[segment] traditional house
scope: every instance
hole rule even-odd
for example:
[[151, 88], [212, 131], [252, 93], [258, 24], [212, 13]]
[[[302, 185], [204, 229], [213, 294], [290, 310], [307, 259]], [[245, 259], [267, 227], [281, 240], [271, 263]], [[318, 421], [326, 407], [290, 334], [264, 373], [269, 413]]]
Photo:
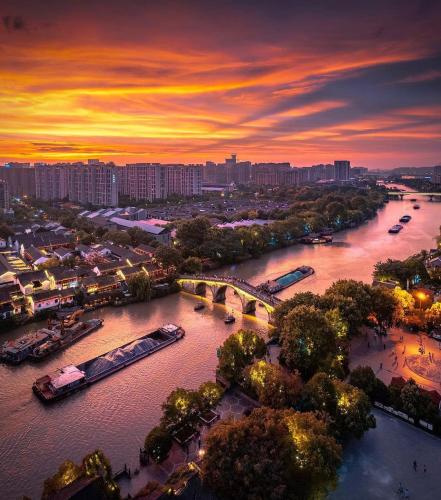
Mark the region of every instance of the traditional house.
[[122, 268], [125, 267], [125, 264], [118, 261], [114, 261], [112, 262], [100, 263], [96, 265], [93, 269], [94, 273], [99, 276], [103, 275], [116, 274], [117, 271]]
[[41, 265], [48, 261], [50, 257], [46, 252], [39, 249], [32, 245], [24, 249], [23, 256], [33, 267], [35, 270]]
[[23, 256], [26, 249], [32, 246], [41, 250], [52, 251], [57, 248], [62, 247], [71, 247], [72, 244], [70, 239], [63, 235], [56, 234], [50, 231], [46, 231], [41, 233], [29, 233], [18, 235], [11, 237], [11, 246]]
[[135, 252], [140, 255], [144, 255], [150, 258], [154, 257], [156, 250], [155, 248], [145, 244], [141, 243], [141, 244], [134, 248], [134, 252]]
[[72, 289], [67, 289], [63, 290], [47, 290], [35, 293], [31, 296], [27, 296], [28, 305], [30, 312], [33, 314], [50, 309], [57, 309], [65, 305], [69, 305], [73, 304], [75, 296], [75, 291]]
[[13, 284], [16, 282], [16, 278], [17, 272], [13, 268], [13, 267], [8, 260], [4, 255], [0, 254], [0, 285], [7, 284]]
[[52, 289], [54, 286], [50, 276], [47, 270], [45, 271], [36, 271], [26, 272], [21, 274], [17, 276], [18, 283], [23, 294], [27, 296], [44, 290], [45, 291]]
[[63, 247], [61, 247], [54, 250], [54, 256], [58, 258], [62, 263], [66, 260], [67, 260], [73, 256], [73, 251], [70, 249]]
[[129, 277], [135, 276], [141, 273], [147, 276], [148, 276], [148, 274], [145, 268], [138, 266], [127, 266], [118, 270], [117, 275], [122, 281], [128, 281], [126, 280], [131, 278]]
[[9, 319], [22, 312], [22, 300], [23, 296], [18, 285], [14, 284], [15, 285], [7, 285], [0, 287], [0, 319]]
[[82, 286], [85, 292], [90, 295], [105, 294], [118, 290], [120, 286], [117, 276], [107, 275], [103, 275], [101, 276], [94, 276], [86, 277], [82, 282]]
[[52, 280], [52, 288], [60, 290], [70, 288], [74, 288], [79, 286], [80, 276], [79, 270], [64, 268], [66, 267], [58, 267], [52, 268], [47, 272]]

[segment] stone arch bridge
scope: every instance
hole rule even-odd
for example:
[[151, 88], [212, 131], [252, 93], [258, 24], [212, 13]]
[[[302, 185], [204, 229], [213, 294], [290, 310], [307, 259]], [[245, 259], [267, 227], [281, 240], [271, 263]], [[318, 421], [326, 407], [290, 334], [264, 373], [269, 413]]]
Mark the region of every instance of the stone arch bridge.
[[276, 306], [283, 301], [269, 294], [258, 289], [253, 285], [245, 281], [238, 278], [226, 276], [206, 275], [182, 275], [176, 280], [182, 289], [190, 293], [198, 295], [205, 296], [208, 287], [212, 294], [212, 300], [216, 303], [221, 303], [225, 301], [227, 288], [233, 289], [241, 300], [242, 306], [242, 313], [249, 314], [255, 312], [257, 303], [262, 304], [268, 314], [268, 323], [273, 324], [273, 314]]

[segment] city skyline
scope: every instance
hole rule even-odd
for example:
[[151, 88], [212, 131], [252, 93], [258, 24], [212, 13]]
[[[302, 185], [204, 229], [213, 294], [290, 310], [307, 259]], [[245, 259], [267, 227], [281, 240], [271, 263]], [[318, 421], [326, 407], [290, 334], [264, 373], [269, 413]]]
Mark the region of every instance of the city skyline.
[[226, 151], [236, 152], [239, 158], [253, 161], [288, 162], [297, 167], [329, 162], [337, 158], [350, 158], [353, 165], [389, 169], [401, 166], [432, 166], [441, 162], [441, 119], [441, 36], [438, 28], [441, 17], [441, 5], [435, 1], [405, 1], [364, 5], [347, 2], [325, 2], [311, 10], [306, 2], [278, 2], [278, 8], [262, 2], [163, 2], [159, 5], [149, 2], [79, 2], [69, 4], [46, 1], [35, 4], [19, 1], [7, 1], [1, 14], [0, 40], [2, 88], [0, 92], [0, 161], [75, 161], [95, 157], [120, 164], [141, 162], [200, 163], [208, 160], [222, 162]]

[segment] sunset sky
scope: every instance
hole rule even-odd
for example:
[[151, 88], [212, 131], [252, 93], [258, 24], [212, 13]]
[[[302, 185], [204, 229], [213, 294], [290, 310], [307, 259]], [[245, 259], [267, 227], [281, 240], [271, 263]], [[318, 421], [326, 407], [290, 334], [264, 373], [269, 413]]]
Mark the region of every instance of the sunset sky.
[[293, 165], [302, 166], [342, 159], [373, 168], [441, 164], [441, 2], [436, 0], [326, 1], [235, 0], [227, 1], [55, 0], [3, 0], [0, 9], [0, 163], [12, 160], [31, 161], [82, 160], [93, 157], [121, 164], [131, 161], [186, 162], [221, 161], [232, 152], [250, 161], [290, 161]]

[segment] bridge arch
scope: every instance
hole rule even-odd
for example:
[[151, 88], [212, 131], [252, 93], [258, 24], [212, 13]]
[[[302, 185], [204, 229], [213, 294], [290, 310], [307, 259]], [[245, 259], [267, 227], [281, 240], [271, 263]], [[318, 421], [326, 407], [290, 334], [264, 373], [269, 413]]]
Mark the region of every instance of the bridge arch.
[[178, 278], [177, 281], [181, 288], [191, 293], [201, 295], [205, 295], [208, 287], [212, 294], [212, 300], [216, 303], [225, 301], [226, 297], [226, 292], [228, 288], [233, 289], [238, 296], [241, 302], [243, 314], [253, 314], [256, 310], [256, 304], [262, 304], [268, 315], [268, 323], [273, 324], [273, 315], [275, 307], [281, 302], [279, 299], [259, 290], [252, 285], [242, 280], [233, 277], [200, 275], [194, 276], [185, 275]]

